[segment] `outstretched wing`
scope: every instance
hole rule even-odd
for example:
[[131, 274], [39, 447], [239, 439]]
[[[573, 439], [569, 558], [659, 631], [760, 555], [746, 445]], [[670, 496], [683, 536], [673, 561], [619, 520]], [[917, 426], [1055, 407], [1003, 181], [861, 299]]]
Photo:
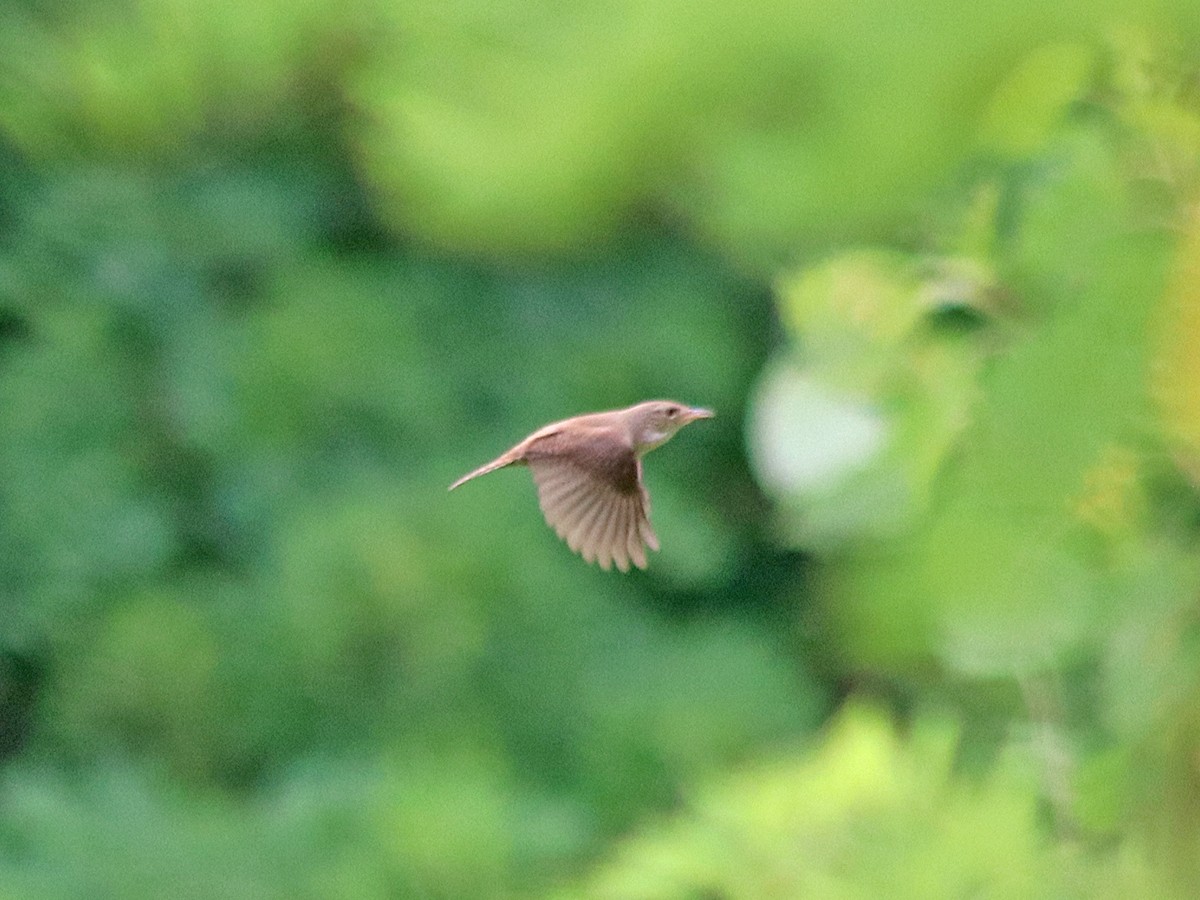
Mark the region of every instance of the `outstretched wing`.
[[588, 562], [596, 562], [607, 571], [613, 563], [622, 571], [628, 571], [631, 562], [643, 569], [647, 567], [646, 545], [657, 551], [659, 544], [649, 520], [649, 498], [641, 482], [640, 462], [628, 448], [606, 446], [594, 436], [589, 441], [590, 452], [555, 452], [554, 442], [548, 440], [546, 448], [531, 449], [526, 458], [538, 490], [540, 505], [547, 522], [568, 545]]

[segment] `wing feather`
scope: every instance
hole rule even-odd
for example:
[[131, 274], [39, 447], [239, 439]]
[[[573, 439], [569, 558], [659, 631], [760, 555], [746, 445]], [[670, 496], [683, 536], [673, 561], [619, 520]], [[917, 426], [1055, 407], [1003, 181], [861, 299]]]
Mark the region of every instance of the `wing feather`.
[[631, 518], [631, 502], [628, 498], [624, 498], [621, 505], [619, 521], [611, 537], [611, 548], [614, 562], [622, 572], [628, 572], [630, 563], [630, 554], [628, 544], [629, 529]]
[[638, 568], [645, 569], [648, 563], [636, 517], [630, 521], [626, 536], [629, 555], [632, 561]]
[[625, 498], [618, 496], [609, 503], [608, 520], [598, 539], [598, 557], [601, 568], [607, 571], [617, 559], [615, 537], [618, 533], [623, 531], [625, 511]]
[[560, 525], [566, 530], [588, 511], [589, 506], [595, 497], [588, 485], [584, 484], [568, 493], [540, 498], [540, 504], [549, 522], [552, 512]]
[[623, 572], [628, 571], [631, 563], [643, 569], [647, 566], [646, 546], [658, 550], [658, 540], [648, 520], [648, 497], [640, 482], [640, 462], [630, 460], [628, 477], [614, 479], [612, 470], [588, 463], [590, 457], [547, 452], [529, 455], [527, 461], [538, 490], [539, 500], [546, 521], [575, 553], [607, 570], [614, 565]]
[[568, 511], [568, 517], [564, 524], [568, 529], [566, 537], [567, 543], [574, 552], [582, 552], [587, 535], [594, 525], [594, 518], [602, 507], [604, 502], [603, 496], [595, 492], [589, 492], [574, 508]]
[[539, 499], [547, 503], [559, 504], [571, 500], [574, 496], [588, 489], [587, 485], [562, 479], [546, 483], [539, 487]]
[[584, 559], [588, 562], [599, 562], [602, 568], [607, 568], [602, 554], [604, 549], [603, 541], [612, 517], [616, 498], [607, 492], [596, 491], [600, 501], [591, 513], [589, 525], [582, 533], [581, 542], [581, 551]]
[[651, 549], [657, 552], [660, 548], [659, 541], [649, 519], [650, 507], [649, 494], [639, 484], [641, 501], [638, 507], [637, 528], [641, 540]]

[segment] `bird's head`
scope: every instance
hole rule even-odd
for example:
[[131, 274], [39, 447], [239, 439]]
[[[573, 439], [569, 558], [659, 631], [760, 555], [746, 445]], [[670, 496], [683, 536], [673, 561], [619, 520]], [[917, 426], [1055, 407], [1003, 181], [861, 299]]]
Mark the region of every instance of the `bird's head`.
[[672, 437], [685, 425], [698, 419], [710, 418], [715, 414], [707, 409], [689, 406], [674, 401], [657, 400], [644, 402], [628, 408], [625, 412], [630, 426], [630, 432], [636, 452], [640, 454], [660, 446]]

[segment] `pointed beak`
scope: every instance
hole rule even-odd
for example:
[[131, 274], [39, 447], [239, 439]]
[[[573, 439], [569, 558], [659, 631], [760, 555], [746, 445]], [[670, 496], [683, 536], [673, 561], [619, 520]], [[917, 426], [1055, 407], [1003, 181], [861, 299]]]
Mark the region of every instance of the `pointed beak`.
[[711, 410], [703, 408], [696, 407], [685, 410], [684, 417], [687, 422], [689, 422], [700, 419], [706, 419], [714, 417], [715, 413]]

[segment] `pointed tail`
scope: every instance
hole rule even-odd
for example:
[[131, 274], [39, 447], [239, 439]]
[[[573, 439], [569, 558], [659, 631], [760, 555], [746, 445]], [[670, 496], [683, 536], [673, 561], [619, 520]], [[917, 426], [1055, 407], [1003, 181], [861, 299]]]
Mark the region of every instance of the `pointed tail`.
[[518, 457], [514, 456], [511, 452], [507, 452], [494, 460], [470, 472], [459, 479], [449, 486], [448, 490], [453, 490], [466, 482], [483, 475], [515, 463], [519, 461]]

